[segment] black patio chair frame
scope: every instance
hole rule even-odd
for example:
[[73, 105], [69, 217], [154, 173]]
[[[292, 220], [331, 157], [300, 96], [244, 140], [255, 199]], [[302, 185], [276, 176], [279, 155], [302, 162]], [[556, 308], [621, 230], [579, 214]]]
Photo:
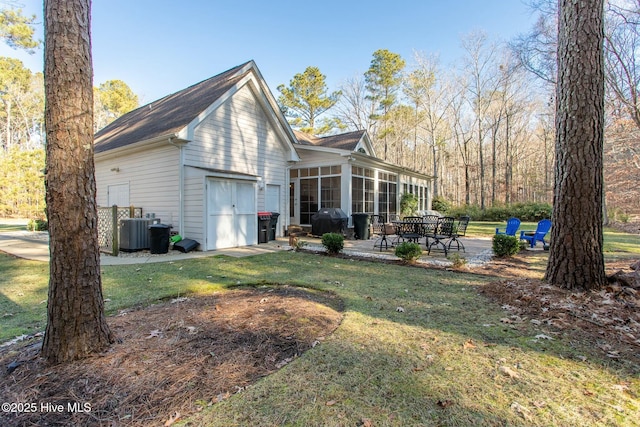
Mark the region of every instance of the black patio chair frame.
[[393, 246], [387, 238], [387, 232], [386, 224], [384, 220], [384, 215], [371, 215], [371, 223], [372, 229], [374, 234], [378, 236], [377, 240], [374, 243], [374, 249], [379, 248], [381, 252], [384, 244], [385, 250], [388, 250], [389, 246]]
[[454, 227], [451, 237], [448, 242], [447, 246], [448, 250], [451, 250], [451, 247], [454, 242], [456, 243], [456, 248], [459, 252], [461, 246], [464, 253], [466, 250], [464, 245], [459, 239], [459, 237], [464, 237], [466, 234], [466, 230], [468, 226], [470, 220], [470, 216], [462, 216], [458, 222], [457, 226]]
[[432, 242], [428, 244], [427, 249], [429, 256], [431, 251], [434, 246], [441, 246], [444, 252], [445, 258], [448, 253], [448, 249], [447, 245], [445, 241], [452, 238], [455, 218], [454, 217], [440, 217], [434, 230], [433, 234], [425, 236], [429, 239], [432, 239]]

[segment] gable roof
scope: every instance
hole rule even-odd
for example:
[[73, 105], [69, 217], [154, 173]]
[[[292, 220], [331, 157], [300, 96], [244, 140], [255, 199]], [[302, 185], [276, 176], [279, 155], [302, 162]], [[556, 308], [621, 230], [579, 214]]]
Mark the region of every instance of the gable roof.
[[[259, 83], [276, 115], [281, 114], [273, 98], [254, 61], [249, 61], [215, 76], [140, 107], [124, 115], [97, 132], [94, 136], [94, 152], [99, 153], [127, 146], [134, 143], [167, 137], [174, 137], [200, 116], [203, 112], [244, 79], [249, 77], [251, 73], [258, 79]], [[284, 118], [278, 120], [285, 124], [285, 132], [290, 134], [290, 140], [294, 141], [293, 135]]]
[[295, 135], [301, 145], [309, 145], [351, 151], [355, 151], [359, 143], [363, 137], [366, 131], [362, 130], [354, 131], [336, 135], [332, 135], [324, 137], [318, 137], [298, 131], [294, 130]]

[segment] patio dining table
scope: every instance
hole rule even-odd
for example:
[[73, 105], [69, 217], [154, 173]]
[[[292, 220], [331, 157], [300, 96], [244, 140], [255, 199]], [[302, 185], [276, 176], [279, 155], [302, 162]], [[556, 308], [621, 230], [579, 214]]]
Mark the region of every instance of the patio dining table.
[[446, 257], [448, 250], [445, 240], [451, 239], [454, 226], [454, 219], [451, 217], [445, 217], [429, 216], [427, 217], [406, 217], [401, 220], [391, 222], [395, 229], [396, 238], [395, 245], [402, 241], [414, 242], [419, 244], [421, 239], [425, 239], [424, 244], [430, 254], [432, 247], [441, 246]]
[[396, 242], [399, 242], [400, 240], [419, 243], [421, 238], [425, 238], [425, 245], [428, 246], [428, 237], [436, 233], [439, 218], [436, 216], [419, 217], [415, 216], [408, 216], [401, 220], [391, 221], [395, 229], [396, 238]]
[[400, 240], [417, 243], [419, 243], [419, 240], [423, 237], [422, 230], [422, 222], [410, 221], [398, 220], [392, 222], [396, 236], [396, 243], [400, 243]]

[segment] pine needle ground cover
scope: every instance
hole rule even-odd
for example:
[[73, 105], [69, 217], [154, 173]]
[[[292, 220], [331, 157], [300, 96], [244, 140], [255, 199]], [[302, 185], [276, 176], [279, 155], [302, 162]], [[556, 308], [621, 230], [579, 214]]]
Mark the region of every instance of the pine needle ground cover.
[[[46, 368], [47, 375], [57, 375], [59, 389], [74, 390], [77, 396], [89, 396], [96, 387], [103, 386], [93, 399], [91, 414], [75, 414], [74, 426], [113, 422], [119, 425], [182, 425], [241, 426], [291, 426], [554, 425], [565, 426], [640, 425], [640, 351], [631, 344], [623, 346], [614, 328], [603, 334], [592, 322], [564, 328], [539, 313], [512, 310], [492, 288], [509, 289], [505, 281], [539, 280], [544, 270], [545, 254], [526, 255], [471, 271], [452, 271], [396, 265], [293, 252], [280, 252], [245, 258], [214, 257], [171, 263], [103, 268], [106, 307], [114, 322], [130, 319], [129, 330], [140, 330], [136, 339], [119, 330], [125, 341], [104, 355], [69, 366]], [[247, 371], [263, 364], [269, 367], [247, 380], [237, 365], [205, 384], [201, 381], [212, 375], [210, 363], [226, 352], [213, 345], [222, 340], [215, 331], [235, 334], [228, 340], [259, 345], [274, 343], [262, 355], [245, 363]], [[23, 398], [37, 400], [50, 391], [39, 387], [43, 377], [26, 375], [36, 358], [10, 373], [0, 373], [1, 400], [15, 399], [17, 389]], [[214, 298], [254, 289], [248, 301], [224, 306], [245, 306], [247, 311], [236, 311], [242, 322], [212, 323], [208, 330], [193, 328], [198, 316], [214, 318], [223, 311]], [[46, 291], [46, 274], [10, 258], [0, 267], [15, 280], [22, 269], [30, 272], [35, 292]], [[311, 293], [293, 304], [315, 306], [317, 310], [296, 312], [289, 304], [267, 309], [281, 289], [299, 289]], [[22, 315], [15, 308], [39, 304], [39, 296], [18, 304], [4, 273], [0, 281], [3, 300], [14, 304], [14, 317]], [[2, 368], [22, 354], [33, 354], [32, 341], [1, 349]], [[103, 369], [98, 377], [83, 364], [99, 361], [132, 369], [115, 384], [113, 370]], [[138, 398], [117, 393], [134, 378], [142, 392]], [[242, 358], [243, 345], [228, 348], [226, 363]], [[205, 301], [195, 310], [175, 309], [184, 299]], [[165, 403], [142, 407], [132, 400], [149, 401], [151, 397]], [[3, 414], [2, 425], [20, 425], [12, 415]], [[164, 361], [153, 351], [155, 346], [166, 345]], [[228, 380], [225, 390], [215, 389], [214, 384]], [[133, 321], [133, 313], [141, 313], [141, 320]], [[256, 340], [241, 339], [248, 336], [263, 338]]]

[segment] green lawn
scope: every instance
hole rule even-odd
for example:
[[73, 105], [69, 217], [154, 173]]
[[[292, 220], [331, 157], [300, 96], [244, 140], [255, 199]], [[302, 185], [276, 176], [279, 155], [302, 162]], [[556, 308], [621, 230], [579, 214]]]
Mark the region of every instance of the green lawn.
[[[625, 426], [640, 425], [640, 365], [604, 359], [573, 339], [559, 335], [553, 340], [536, 339], [537, 334], [551, 334], [542, 327], [525, 321], [515, 327], [500, 322], [506, 312], [477, 292], [490, 278], [473, 274], [355, 261], [302, 253], [280, 252], [238, 259], [218, 256], [171, 263], [102, 267], [107, 312], [114, 315], [123, 308], [146, 305], [171, 296], [222, 291], [236, 284], [251, 285], [291, 284], [336, 292], [345, 301], [345, 318], [336, 332], [292, 363], [236, 395], [197, 414], [191, 425], [232, 426], [405, 426], [443, 425], [452, 426]], [[0, 341], [44, 329], [48, 265], [0, 256]], [[638, 237], [607, 231], [605, 244], [622, 249], [607, 256], [630, 256], [640, 254]], [[478, 235], [492, 235], [494, 225], [473, 223], [472, 231]]]
[[25, 230], [27, 229], [25, 225], [23, 224], [18, 224], [2, 223], [0, 220], [0, 232], [14, 231], [18, 231]]
[[[605, 226], [604, 231], [604, 243], [603, 250], [606, 260], [612, 260], [638, 257], [640, 254], [640, 235], [621, 232]], [[489, 237], [494, 235], [496, 227], [504, 230], [507, 222], [470, 222], [467, 232], [467, 236], [472, 237]], [[522, 222], [516, 236], [519, 236], [519, 230], [535, 230], [537, 225], [535, 222]]]

